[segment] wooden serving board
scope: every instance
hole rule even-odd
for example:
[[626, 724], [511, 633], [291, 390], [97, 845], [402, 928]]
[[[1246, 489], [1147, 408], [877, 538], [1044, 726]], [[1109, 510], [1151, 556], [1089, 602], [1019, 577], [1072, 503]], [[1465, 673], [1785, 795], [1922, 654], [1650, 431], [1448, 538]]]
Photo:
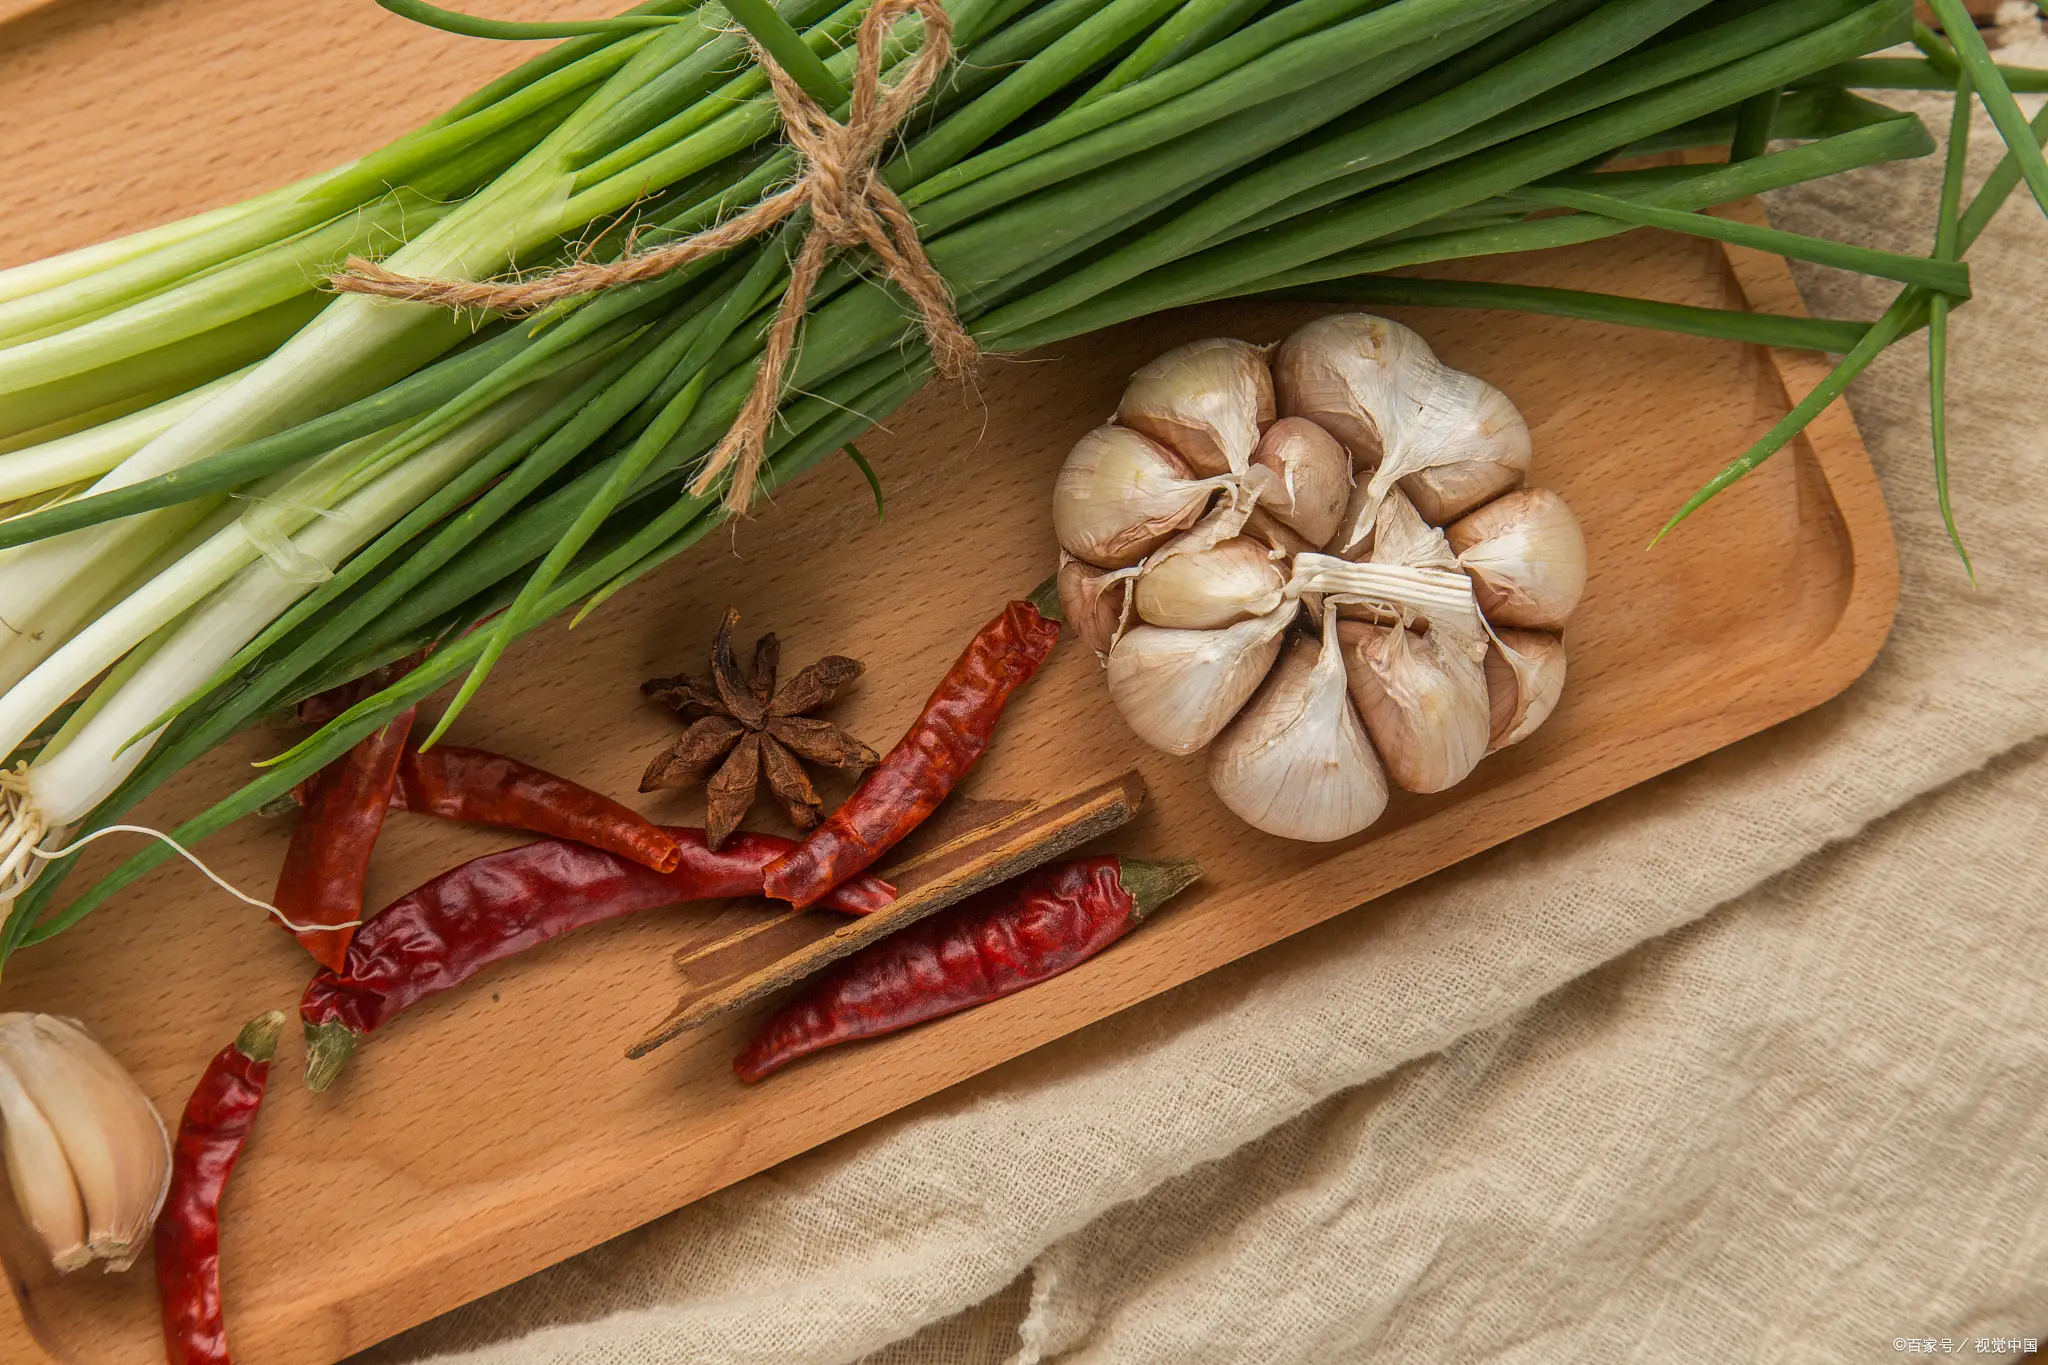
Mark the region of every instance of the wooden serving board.
[[[1651, 553], [1648, 538], [1685, 495], [1771, 424], [1825, 369], [1820, 358], [1574, 322], [1479, 313], [1390, 310], [1518, 402], [1535, 432], [1536, 480], [1567, 495], [1591, 542], [1591, 588], [1572, 630], [1564, 702], [1541, 732], [1440, 797], [1397, 796], [1378, 826], [1336, 846], [1289, 844], [1243, 828], [1208, 794], [1200, 762], [1143, 748], [1109, 709], [1095, 659], [1069, 641], [1021, 696], [964, 795], [998, 814], [1137, 769], [1150, 791], [1141, 815], [1104, 844], [1137, 855], [1202, 857], [1206, 879], [1106, 955], [1029, 993], [877, 1043], [844, 1048], [748, 1088], [727, 1067], [759, 1010], [722, 1017], [635, 1063], [624, 1050], [669, 1012], [684, 984], [675, 960], [766, 913], [758, 907], [685, 906], [580, 933], [426, 1004], [367, 1043], [333, 1091], [315, 1097], [297, 1082], [301, 1048], [288, 1037], [270, 1101], [226, 1204], [226, 1293], [238, 1356], [281, 1365], [327, 1363], [1250, 951], [1827, 700], [1864, 670], [1886, 635], [1897, 590], [1892, 538], [1872, 468], [1842, 409]], [[864, 443], [892, 497], [882, 523], [852, 466], [837, 462], [618, 598], [576, 632], [545, 630], [510, 655], [456, 734], [622, 794], [673, 728], [638, 692], [637, 679], [700, 666], [723, 607], [742, 607], [745, 631], [775, 629], [791, 668], [829, 651], [863, 657], [869, 672], [831, 714], [873, 744], [890, 743], [975, 626], [1050, 570], [1049, 480], [1072, 440], [1111, 411], [1126, 374], [1165, 347], [1217, 332], [1269, 342], [1320, 311], [1307, 305], [1224, 305], [1169, 315], [986, 368], [974, 392], [930, 389]], [[418, 32], [359, 0], [70, 0], [0, 27], [0, 265], [229, 201], [370, 148], [510, 62], [508, 49]], [[175, 865], [7, 970], [0, 1006], [82, 1016], [174, 1117], [205, 1059], [253, 1012], [296, 1002], [308, 965], [287, 937]], [[1687, 303], [1797, 310], [1783, 262], [1651, 232], [1468, 269], [1471, 277], [1630, 292]], [[13, 1296], [0, 1296], [0, 1361], [143, 1362], [158, 1358], [149, 1271], [56, 1281], [31, 1269], [13, 1245]], [[400, 815], [388, 825], [371, 888], [379, 903], [456, 861], [517, 840]], [[227, 789], [295, 730], [280, 722], [231, 744], [163, 790], [139, 817], [164, 825]], [[283, 825], [252, 821], [207, 845], [208, 859], [241, 885], [268, 887], [287, 839]], [[503, 15], [597, 12], [607, 0], [503, 0]], [[633, 798], [662, 819], [699, 819], [697, 798]]]

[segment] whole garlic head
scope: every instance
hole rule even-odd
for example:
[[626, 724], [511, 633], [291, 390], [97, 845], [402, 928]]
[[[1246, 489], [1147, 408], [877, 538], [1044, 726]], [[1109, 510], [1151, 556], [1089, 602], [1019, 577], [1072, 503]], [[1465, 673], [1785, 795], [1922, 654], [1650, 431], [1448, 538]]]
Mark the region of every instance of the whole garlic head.
[[1070, 456], [1054, 492], [1062, 603], [1079, 633], [1104, 656], [1111, 700], [1145, 743], [1182, 756], [1207, 748], [1211, 789], [1246, 824], [1283, 837], [1323, 841], [1349, 837], [1379, 818], [1392, 783], [1416, 792], [1438, 792], [1464, 779], [1487, 753], [1531, 734], [1558, 705], [1565, 670], [1560, 629], [1584, 593], [1586, 553], [1576, 522], [1556, 493], [1520, 488], [1532, 460], [1528, 427], [1499, 388], [1443, 365], [1417, 333], [1384, 319], [1352, 313], [1311, 322], [1270, 351], [1226, 338], [1179, 347], [1140, 370], [1123, 397], [1115, 423], [1087, 434]]

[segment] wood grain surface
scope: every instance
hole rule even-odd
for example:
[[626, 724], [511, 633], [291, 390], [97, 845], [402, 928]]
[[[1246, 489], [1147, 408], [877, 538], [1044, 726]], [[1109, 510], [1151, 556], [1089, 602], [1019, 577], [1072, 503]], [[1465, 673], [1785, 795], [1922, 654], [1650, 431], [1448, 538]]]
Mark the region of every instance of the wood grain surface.
[[[1820, 703], [1861, 673], [1886, 635], [1897, 586], [1888, 522], [1868, 460], [1842, 408], [1651, 553], [1643, 548], [1671, 509], [1825, 373], [1820, 358], [1555, 319], [1393, 309], [1455, 364], [1503, 386], [1531, 421], [1537, 482], [1563, 491], [1589, 533], [1592, 586], [1569, 634], [1570, 674], [1562, 705], [1539, 733], [1438, 797], [1397, 796], [1378, 826], [1336, 846], [1288, 844], [1244, 829], [1207, 792], [1201, 761], [1144, 749], [1110, 711], [1093, 656], [1068, 642], [1017, 700], [965, 799], [1033, 800], [1133, 767], [1151, 791], [1143, 813], [1106, 845], [1137, 856], [1200, 856], [1206, 878], [1108, 954], [1032, 991], [889, 1039], [833, 1051], [750, 1088], [733, 1080], [728, 1062], [755, 1019], [742, 1011], [632, 1063], [624, 1050], [677, 999], [676, 955], [733, 929], [717, 908], [684, 906], [575, 934], [423, 1005], [366, 1043], [337, 1087], [317, 1097], [296, 1082], [301, 1049], [288, 1037], [268, 1107], [226, 1204], [229, 1327], [242, 1360], [311, 1365], [339, 1357], [1323, 919]], [[1050, 570], [1049, 478], [1073, 440], [1110, 411], [1129, 371], [1168, 346], [1217, 332], [1270, 342], [1320, 311], [1305, 305], [1233, 304], [1175, 313], [986, 368], [972, 390], [930, 389], [863, 442], [891, 495], [883, 523], [852, 466], [837, 462], [616, 599], [571, 635], [559, 623], [516, 647], [454, 734], [623, 794], [673, 724], [635, 689], [639, 678], [698, 667], [726, 604], [781, 635], [787, 660], [843, 651], [866, 660], [869, 672], [831, 714], [878, 748], [894, 740], [974, 627]], [[30, 258], [233, 200], [372, 148], [516, 59], [508, 48], [417, 31], [361, 0], [69, 0], [0, 27], [0, 264]], [[308, 969], [292, 940], [174, 865], [8, 970], [0, 1006], [82, 1016], [173, 1115], [208, 1057], [256, 1010], [295, 1003]], [[1798, 309], [1781, 261], [1639, 232], [1604, 244], [1471, 265], [1471, 277], [1621, 291], [1691, 303]], [[149, 1270], [52, 1282], [2, 1239], [16, 1293], [0, 1298], [0, 1361], [146, 1362], [158, 1358]], [[397, 814], [379, 847], [371, 894], [379, 903], [456, 861], [517, 840]], [[295, 731], [277, 721], [227, 746], [162, 790], [138, 818], [164, 824], [228, 789]], [[287, 830], [254, 820], [207, 844], [208, 859], [235, 882], [261, 889], [275, 876]], [[499, 0], [496, 14], [596, 13], [605, 0]], [[698, 799], [657, 794], [638, 804], [668, 821], [700, 819]]]

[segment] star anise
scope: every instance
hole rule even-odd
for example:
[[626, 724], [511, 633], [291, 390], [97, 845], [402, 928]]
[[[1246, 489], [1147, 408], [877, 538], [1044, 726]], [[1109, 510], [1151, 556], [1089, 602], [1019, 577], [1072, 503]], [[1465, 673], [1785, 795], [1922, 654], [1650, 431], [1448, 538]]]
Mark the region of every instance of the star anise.
[[706, 829], [708, 847], [718, 850], [754, 804], [763, 775], [793, 824], [807, 831], [819, 822], [823, 808], [802, 761], [844, 769], [865, 769], [880, 761], [875, 751], [830, 722], [810, 715], [864, 670], [860, 662], [843, 656], [827, 655], [776, 689], [779, 645], [775, 634], [763, 635], [756, 643], [751, 676], [743, 675], [730, 640], [740, 612], [729, 608], [714, 641], [709, 679], [691, 675], [649, 679], [641, 691], [692, 722], [675, 744], [651, 762], [640, 783], [641, 792], [686, 787], [708, 777]]

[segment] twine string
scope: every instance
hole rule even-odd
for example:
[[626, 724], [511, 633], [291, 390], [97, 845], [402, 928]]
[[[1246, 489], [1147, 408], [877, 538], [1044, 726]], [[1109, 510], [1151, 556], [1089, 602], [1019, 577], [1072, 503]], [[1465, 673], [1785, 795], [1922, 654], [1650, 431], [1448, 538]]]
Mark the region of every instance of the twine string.
[[[938, 0], [876, 0], [858, 29], [855, 74], [847, 120], [838, 123], [756, 44], [754, 48], [803, 171], [796, 183], [721, 224], [678, 241], [640, 251], [632, 247], [612, 262], [578, 261], [530, 279], [473, 281], [405, 276], [353, 256], [329, 282], [335, 290], [458, 309], [478, 308], [509, 315], [527, 314], [566, 299], [651, 280], [692, 262], [742, 245], [807, 208], [811, 225], [791, 266], [791, 277], [767, 334], [756, 380], [730, 429], [689, 487], [700, 497], [730, 468], [727, 506], [743, 513], [752, 497], [810, 294], [836, 252], [864, 244], [916, 310], [938, 374], [957, 379], [971, 370], [979, 350], [957, 316], [951, 289], [929, 260], [908, 209], [882, 179], [878, 163], [895, 132], [932, 87], [952, 56], [952, 21]], [[885, 86], [881, 76], [887, 36], [897, 22], [915, 11], [924, 20], [924, 38], [917, 59], [898, 82]]]

